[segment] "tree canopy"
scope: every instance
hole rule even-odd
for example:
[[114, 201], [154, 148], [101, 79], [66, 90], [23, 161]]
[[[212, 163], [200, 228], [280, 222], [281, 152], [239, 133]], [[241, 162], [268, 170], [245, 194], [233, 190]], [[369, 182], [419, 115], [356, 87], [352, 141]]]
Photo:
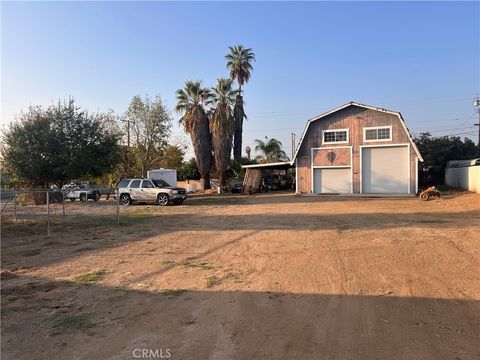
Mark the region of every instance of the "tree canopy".
[[433, 137], [428, 133], [422, 133], [417, 137], [414, 140], [425, 162], [419, 164], [419, 180], [421, 185], [441, 184], [444, 182], [445, 168], [449, 160], [465, 160], [472, 159], [480, 155], [476, 146], [470, 139], [466, 138], [462, 141], [460, 137], [453, 136]]
[[125, 114], [126, 119], [133, 125], [131, 129], [132, 133], [131, 141], [133, 146], [131, 150], [136, 165], [135, 174], [144, 177], [149, 169], [155, 167], [155, 164], [162, 155], [163, 151], [167, 145], [171, 127], [171, 117], [168, 110], [159, 96], [152, 99], [146, 95], [143, 99], [138, 95], [133, 97]]
[[267, 141], [263, 141], [259, 139], [255, 139], [255, 151], [261, 154], [256, 156], [256, 160], [267, 163], [272, 162], [277, 162], [289, 160], [286, 154], [282, 149], [282, 143], [278, 140], [274, 138], [271, 138]]
[[119, 148], [117, 144], [120, 134], [109, 123], [110, 114], [99, 113], [91, 115], [76, 105], [74, 99], [69, 100], [47, 108], [38, 107], [30, 107], [26, 113], [21, 113], [18, 120], [13, 122], [4, 135], [4, 168], [15, 180], [34, 186], [46, 186], [53, 184], [60, 186], [72, 180], [90, 176], [99, 176], [111, 170], [118, 162], [120, 158]]
[[230, 72], [230, 79], [236, 79], [239, 86], [240, 91], [245, 82], [249, 81], [253, 67], [252, 63], [255, 61], [255, 54], [251, 48], [246, 48], [241, 44], [236, 45], [228, 47], [230, 51], [225, 57], [227, 61], [227, 67]]

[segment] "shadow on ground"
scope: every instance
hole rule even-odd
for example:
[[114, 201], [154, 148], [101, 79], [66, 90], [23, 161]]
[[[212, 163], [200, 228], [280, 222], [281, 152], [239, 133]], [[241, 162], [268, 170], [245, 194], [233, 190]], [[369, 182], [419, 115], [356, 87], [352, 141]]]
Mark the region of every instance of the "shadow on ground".
[[[153, 237], [185, 232], [206, 232], [220, 235], [225, 232], [236, 231], [249, 231], [255, 233], [262, 231], [320, 231], [333, 230], [337, 232], [344, 232], [362, 230], [389, 230], [414, 228], [419, 229], [438, 230], [470, 228], [478, 222], [478, 211], [444, 212], [391, 213], [387, 212], [375, 213], [314, 214], [310, 213], [263, 213], [250, 215], [242, 214], [205, 214], [199, 213], [148, 214], [127, 214], [122, 216], [121, 225], [117, 226], [114, 218], [97, 216], [93, 219], [83, 216], [64, 223], [60, 221], [52, 222], [52, 236], [47, 238], [44, 223], [40, 221], [11, 222], [2, 224], [2, 266], [8, 266], [20, 262], [22, 266], [41, 266], [129, 243], [139, 242]], [[227, 241], [224, 246], [228, 246], [232, 241]], [[292, 241], [287, 236], [284, 241]]]
[[[477, 359], [480, 355], [480, 301], [387, 296], [363, 296], [236, 291], [232, 292], [188, 290], [184, 289], [145, 291], [111, 288], [96, 284], [87, 285], [18, 276], [4, 280], [2, 291], [2, 359], [30, 359], [34, 353], [36, 358], [55, 359], [133, 359], [133, 350], [137, 348], [170, 350], [172, 359], [442, 359]], [[63, 327], [57, 326], [62, 319], [69, 319]]]

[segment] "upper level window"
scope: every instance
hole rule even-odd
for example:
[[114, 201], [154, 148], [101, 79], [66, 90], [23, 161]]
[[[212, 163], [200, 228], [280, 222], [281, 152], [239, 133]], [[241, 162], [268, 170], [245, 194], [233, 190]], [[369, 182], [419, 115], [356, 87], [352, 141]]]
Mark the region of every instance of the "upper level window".
[[375, 141], [388, 141], [392, 140], [391, 135], [391, 128], [392, 127], [388, 126], [386, 127], [364, 128], [364, 141], [368, 142]]
[[348, 143], [348, 129], [341, 129], [337, 130], [324, 130], [323, 133], [323, 143]]

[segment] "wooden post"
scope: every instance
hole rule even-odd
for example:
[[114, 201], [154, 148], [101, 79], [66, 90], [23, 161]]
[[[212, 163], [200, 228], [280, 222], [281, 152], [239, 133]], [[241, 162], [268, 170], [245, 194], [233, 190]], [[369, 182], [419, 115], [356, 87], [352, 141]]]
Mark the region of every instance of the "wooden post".
[[14, 213], [14, 221], [18, 220], [17, 219], [17, 215], [16, 202], [16, 190], [14, 187], [13, 192], [13, 197]]
[[49, 192], [47, 189], [46, 193], [47, 209], [47, 236], [50, 237], [50, 205]]
[[120, 223], [120, 219], [119, 200], [120, 202], [119, 197], [119, 191], [117, 187], [116, 192], [117, 207], [116, 211], [117, 209], [117, 225], [121, 224]]

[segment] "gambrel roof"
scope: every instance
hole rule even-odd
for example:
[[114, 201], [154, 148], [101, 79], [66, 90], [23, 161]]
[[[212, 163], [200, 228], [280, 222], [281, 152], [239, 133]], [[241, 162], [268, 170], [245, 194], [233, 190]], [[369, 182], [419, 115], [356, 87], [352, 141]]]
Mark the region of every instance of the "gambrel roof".
[[308, 120], [295, 152], [295, 154], [291, 161], [292, 165], [294, 163], [300, 149], [303, 141], [311, 123], [315, 121], [319, 120], [329, 115], [351, 106], [355, 106], [367, 109], [373, 110], [390, 114], [398, 116], [399, 119], [404, 129], [407, 134], [412, 145], [417, 155], [419, 160], [423, 162], [423, 159], [413, 139], [409, 130], [406, 126], [405, 122], [400, 112], [385, 109], [359, 103], [352, 101], [321, 114], [312, 118]]

